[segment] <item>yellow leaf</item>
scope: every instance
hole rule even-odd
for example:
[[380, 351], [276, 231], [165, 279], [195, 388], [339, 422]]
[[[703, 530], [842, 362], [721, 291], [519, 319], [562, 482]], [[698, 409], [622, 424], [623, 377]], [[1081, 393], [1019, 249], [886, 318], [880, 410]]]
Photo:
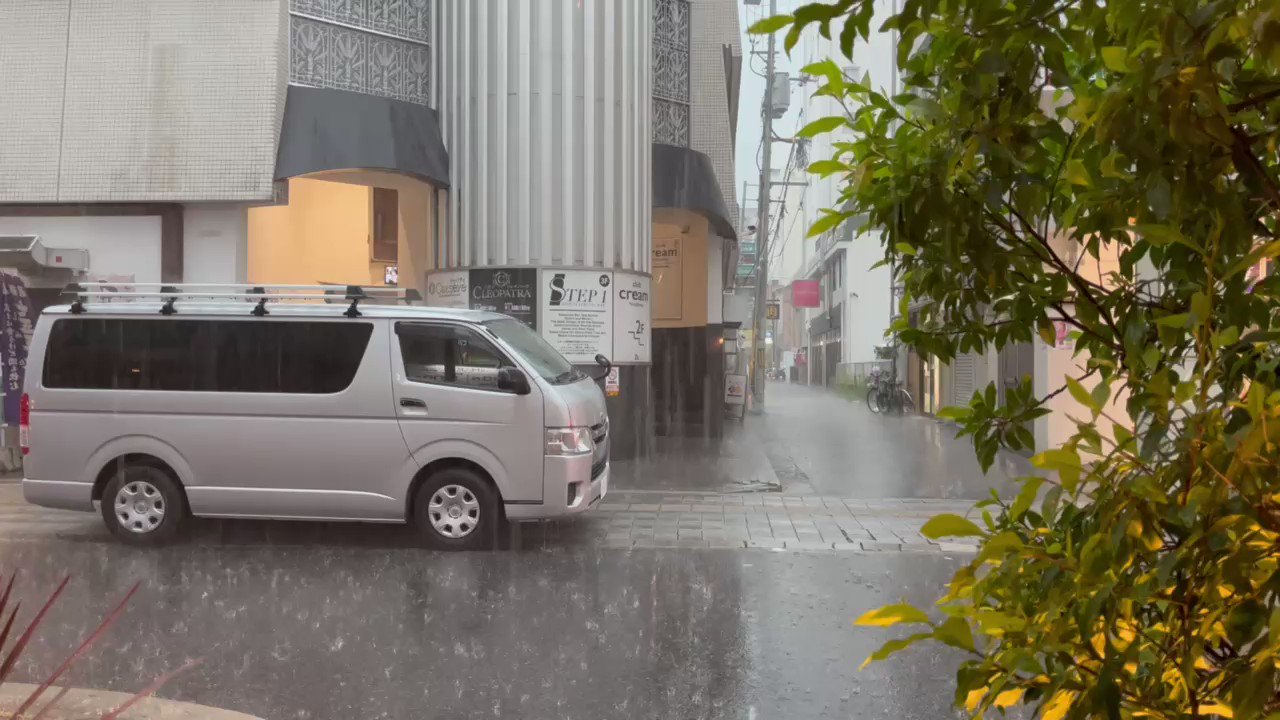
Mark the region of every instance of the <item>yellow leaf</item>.
[[976, 710], [978, 706], [988, 693], [988, 688], [984, 687], [969, 692], [965, 701], [965, 706], [968, 711], [972, 712]]
[[1097, 654], [1101, 656], [1105, 655], [1106, 643], [1106, 638], [1105, 633], [1099, 633], [1091, 638], [1091, 644]]
[[864, 614], [855, 621], [855, 625], [862, 626], [887, 627], [902, 623], [928, 623], [928, 617], [921, 611], [907, 604], [895, 604], [871, 610]]
[[1194, 665], [1195, 669], [1205, 671], [1212, 671], [1213, 667], [1202, 655], [1196, 658]]
[[1075, 697], [1076, 693], [1064, 690], [1060, 690], [1052, 696], [1042, 709], [1041, 720], [1062, 720], [1070, 709]]
[[1233, 713], [1230, 708], [1220, 704], [1210, 704], [1208, 705], [1200, 705], [1199, 708], [1200, 713], [1206, 715], [1217, 715], [1226, 718], [1233, 718]]
[[1008, 690], [1002, 692], [997, 695], [993, 703], [996, 708], [1008, 708], [1018, 703], [1023, 696], [1024, 691], [1021, 687], [1016, 689]]

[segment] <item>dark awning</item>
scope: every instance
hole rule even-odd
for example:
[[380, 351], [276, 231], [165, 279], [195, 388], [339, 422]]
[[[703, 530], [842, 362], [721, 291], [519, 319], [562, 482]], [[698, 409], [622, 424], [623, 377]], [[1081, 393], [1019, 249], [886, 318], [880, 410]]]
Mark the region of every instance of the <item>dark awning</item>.
[[449, 187], [449, 158], [443, 143], [436, 111], [422, 105], [359, 93], [330, 89], [289, 86], [274, 176], [279, 180], [323, 171], [353, 169], [384, 170], [408, 174], [440, 187]]
[[652, 147], [652, 183], [654, 208], [677, 208], [695, 212], [706, 217], [717, 234], [736, 241], [737, 235], [709, 157], [699, 152], [683, 147], [654, 143]]

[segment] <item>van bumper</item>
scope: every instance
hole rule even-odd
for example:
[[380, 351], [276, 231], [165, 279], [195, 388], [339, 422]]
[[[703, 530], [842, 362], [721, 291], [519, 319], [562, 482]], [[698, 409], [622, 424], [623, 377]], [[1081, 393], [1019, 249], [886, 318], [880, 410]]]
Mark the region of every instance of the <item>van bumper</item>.
[[24, 499], [29, 503], [45, 507], [92, 512], [94, 508], [92, 500], [93, 488], [91, 483], [68, 481], [40, 480], [24, 478], [22, 482]]
[[507, 519], [514, 521], [553, 519], [584, 512], [597, 504], [607, 493], [610, 468], [606, 460], [603, 470], [596, 477], [591, 479], [592, 455], [574, 456], [575, 457], [549, 456], [544, 457], [544, 486], [542, 503], [506, 503], [505, 508]]

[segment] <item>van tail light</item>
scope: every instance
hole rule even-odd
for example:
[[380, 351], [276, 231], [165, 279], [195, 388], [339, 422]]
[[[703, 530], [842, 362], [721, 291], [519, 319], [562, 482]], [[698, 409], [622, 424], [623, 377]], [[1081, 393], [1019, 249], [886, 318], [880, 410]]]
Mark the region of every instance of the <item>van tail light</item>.
[[22, 454], [27, 456], [30, 452], [30, 421], [31, 403], [30, 396], [25, 393], [21, 396], [20, 405], [19, 437]]

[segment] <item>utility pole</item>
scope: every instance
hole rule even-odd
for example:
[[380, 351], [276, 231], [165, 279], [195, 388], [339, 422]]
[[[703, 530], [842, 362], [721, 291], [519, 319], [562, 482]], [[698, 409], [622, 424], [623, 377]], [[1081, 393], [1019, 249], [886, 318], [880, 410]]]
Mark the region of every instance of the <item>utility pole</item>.
[[[759, 189], [757, 232], [757, 255], [759, 266], [757, 270], [757, 285], [754, 305], [751, 362], [754, 412], [762, 412], [764, 408], [766, 387], [765, 368], [765, 345], [763, 341], [764, 321], [768, 296], [768, 277], [770, 234], [769, 212], [771, 208], [770, 182], [771, 178], [771, 146], [773, 141], [772, 114], [772, 98], [774, 82], [776, 42], [775, 33], [769, 33], [767, 43], [765, 91], [761, 106], [763, 131], [762, 140], [762, 162]], [[777, 0], [770, 0], [768, 17], [777, 15]]]

